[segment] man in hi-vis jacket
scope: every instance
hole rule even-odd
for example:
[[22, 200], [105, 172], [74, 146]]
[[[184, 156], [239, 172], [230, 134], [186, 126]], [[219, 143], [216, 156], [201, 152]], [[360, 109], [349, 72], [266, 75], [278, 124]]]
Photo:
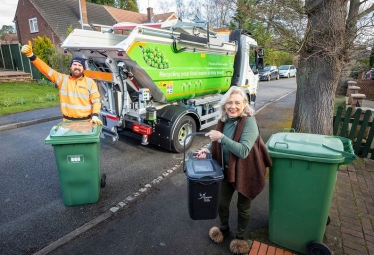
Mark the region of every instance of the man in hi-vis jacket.
[[28, 45], [22, 46], [21, 52], [28, 57], [35, 67], [51, 81], [57, 85], [59, 89], [60, 105], [64, 120], [89, 120], [93, 123], [102, 125], [101, 121], [98, 117], [100, 113], [101, 104], [100, 101], [100, 94], [99, 94], [96, 82], [92, 79], [84, 76], [85, 64], [85, 59], [78, 57], [74, 57], [71, 61], [70, 67], [71, 73], [68, 75], [57, 72], [36, 56], [33, 53], [31, 42], [29, 40]]

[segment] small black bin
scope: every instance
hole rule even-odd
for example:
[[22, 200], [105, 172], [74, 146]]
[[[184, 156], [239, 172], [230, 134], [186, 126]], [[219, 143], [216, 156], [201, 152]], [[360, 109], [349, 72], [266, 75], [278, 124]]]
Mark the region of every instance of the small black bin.
[[189, 160], [186, 162], [185, 169], [188, 179], [188, 202], [190, 219], [197, 220], [215, 219], [218, 215], [218, 210], [220, 194], [221, 183], [224, 176], [221, 167], [217, 162], [217, 161], [211, 158], [211, 154], [207, 154], [205, 159], [195, 157], [197, 153], [189, 153]]

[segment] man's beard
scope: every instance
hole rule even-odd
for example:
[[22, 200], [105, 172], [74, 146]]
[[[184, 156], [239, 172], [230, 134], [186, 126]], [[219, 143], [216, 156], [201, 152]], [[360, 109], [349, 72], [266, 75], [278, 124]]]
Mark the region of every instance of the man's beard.
[[[83, 76], [83, 72], [78, 69], [75, 69], [75, 71], [74, 69], [72, 73], [71, 71], [71, 76], [75, 78], [79, 78]], [[77, 71], [79, 72], [76, 72]]]

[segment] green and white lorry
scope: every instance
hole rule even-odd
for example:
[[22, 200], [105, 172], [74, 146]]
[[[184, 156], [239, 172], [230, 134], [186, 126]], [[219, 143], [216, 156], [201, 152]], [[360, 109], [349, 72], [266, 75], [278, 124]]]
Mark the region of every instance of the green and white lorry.
[[110, 32], [103, 32], [75, 29], [62, 44], [62, 48], [74, 56], [86, 58], [86, 75], [96, 80], [101, 96], [101, 118], [103, 122], [103, 135], [118, 140], [118, 133], [127, 131], [138, 135], [144, 145], [150, 143], [175, 152], [182, 152], [190, 147], [193, 141], [193, 136], [188, 137], [184, 145], [184, 140], [188, 134], [216, 125], [218, 118], [218, 102], [230, 86], [239, 86], [245, 91], [251, 104], [254, 105], [259, 84], [258, 72], [250, 67], [262, 63], [263, 51], [246, 30], [235, 30], [225, 33], [211, 32], [206, 22], [173, 20], [162, 23], [142, 24], [121, 23], [114, 25]]

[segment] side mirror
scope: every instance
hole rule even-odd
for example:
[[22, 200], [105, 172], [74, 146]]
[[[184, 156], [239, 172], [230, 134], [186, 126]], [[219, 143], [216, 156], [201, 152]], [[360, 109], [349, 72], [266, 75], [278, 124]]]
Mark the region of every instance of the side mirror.
[[264, 49], [262, 48], [258, 48], [257, 51], [257, 53], [259, 57], [263, 57], [264, 55]]
[[258, 69], [254, 69], [252, 70], [254, 74], [258, 74], [259, 73]]

